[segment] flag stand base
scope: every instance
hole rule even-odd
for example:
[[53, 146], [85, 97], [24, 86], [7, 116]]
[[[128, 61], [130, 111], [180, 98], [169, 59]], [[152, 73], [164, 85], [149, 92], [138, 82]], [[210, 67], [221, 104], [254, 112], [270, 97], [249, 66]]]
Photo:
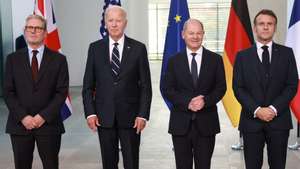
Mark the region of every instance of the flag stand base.
[[231, 149], [234, 150], [239, 151], [243, 150], [243, 144], [242, 144], [239, 142], [231, 146]]
[[289, 145], [288, 148], [289, 150], [293, 150], [296, 151], [300, 149], [300, 145], [296, 140], [296, 143], [292, 145]]

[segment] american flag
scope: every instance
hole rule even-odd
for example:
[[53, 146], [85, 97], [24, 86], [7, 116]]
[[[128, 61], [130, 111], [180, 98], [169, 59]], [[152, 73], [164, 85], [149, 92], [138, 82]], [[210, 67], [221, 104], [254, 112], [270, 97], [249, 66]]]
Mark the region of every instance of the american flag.
[[[35, 0], [34, 10], [34, 14], [43, 16], [47, 21], [47, 36], [45, 40], [45, 45], [49, 48], [55, 51], [61, 52], [61, 46], [59, 38], [58, 30], [56, 24], [55, 16], [54, 13], [52, 0]], [[70, 96], [68, 95], [65, 101], [65, 103], [61, 109], [61, 116], [62, 120], [64, 120], [68, 118], [72, 113], [72, 109]]]
[[102, 15], [100, 30], [100, 35], [101, 33], [102, 38], [106, 36], [107, 34], [107, 30], [105, 24], [105, 19], [104, 14], [105, 16], [105, 11], [109, 5], [117, 5], [121, 6], [121, 0], [104, 0], [105, 3], [104, 3]]

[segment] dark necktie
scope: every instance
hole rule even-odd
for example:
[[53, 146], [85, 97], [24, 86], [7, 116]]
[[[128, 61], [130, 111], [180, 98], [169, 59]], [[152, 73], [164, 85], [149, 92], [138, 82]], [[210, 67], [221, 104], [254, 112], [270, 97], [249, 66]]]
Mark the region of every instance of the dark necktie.
[[118, 43], [114, 43], [114, 46], [112, 52], [111, 62], [112, 70], [116, 78], [117, 76], [118, 78], [118, 76], [120, 72], [120, 56], [118, 48], [119, 43], [118, 45]]
[[262, 46], [263, 51], [262, 56], [262, 63], [266, 73], [269, 73], [270, 63], [270, 57], [268, 49], [268, 46], [264, 45], [265, 46]]
[[32, 50], [32, 58], [31, 62], [32, 76], [33, 80], [36, 81], [38, 73], [38, 61], [36, 55], [37, 57], [38, 51], [39, 50]]
[[198, 54], [196, 53], [191, 53], [192, 57], [193, 56], [191, 64], [191, 72], [193, 80], [193, 83], [195, 87], [197, 86], [198, 76], [197, 65], [197, 61], [196, 63], [195, 56]]

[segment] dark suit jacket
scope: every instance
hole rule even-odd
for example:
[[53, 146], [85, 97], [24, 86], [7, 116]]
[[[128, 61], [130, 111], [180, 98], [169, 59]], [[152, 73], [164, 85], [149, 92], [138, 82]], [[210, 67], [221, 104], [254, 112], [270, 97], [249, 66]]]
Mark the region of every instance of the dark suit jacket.
[[[38, 78], [36, 82], [33, 81], [31, 71], [28, 53], [28, 49], [24, 48], [7, 56], [4, 83], [4, 98], [9, 110], [9, 114], [6, 128], [6, 132], [12, 134], [24, 135], [33, 132], [37, 134], [60, 134], [65, 132], [60, 114], [60, 110], [66, 98], [68, 90], [69, 82], [68, 68], [66, 58], [64, 56], [45, 47], [41, 65], [38, 74]], [[26, 115], [35, 115], [40, 114], [46, 121], [44, 125], [38, 129], [34, 129], [31, 131], [26, 130], [21, 121]]]
[[196, 89], [193, 85], [192, 76], [189, 69], [189, 65], [186, 51], [177, 54], [169, 59], [166, 73], [162, 84], [163, 94], [169, 99], [173, 106], [171, 110], [169, 125], [169, 133], [176, 135], [183, 135], [187, 133], [190, 125], [193, 112], [188, 109], [188, 105], [192, 98], [199, 95], [204, 95], [205, 104], [204, 108], [196, 113], [196, 123], [201, 135], [214, 135], [220, 132], [219, 119], [216, 105], [224, 95], [226, 90], [226, 86], [224, 68], [223, 62], [221, 56], [208, 50], [203, 47], [202, 61], [197, 85]]
[[[262, 130], [263, 128], [268, 129], [291, 129], [292, 125], [291, 116], [289, 108], [289, 103], [294, 96], [297, 90], [298, 78], [296, 63], [292, 49], [275, 43], [272, 44], [272, 51], [271, 62], [268, 87], [264, 85], [265, 77], [263, 71], [261, 62], [258, 57], [256, 45], [249, 48], [238, 53], [236, 59], [234, 66], [233, 85], [234, 94], [242, 106], [239, 128], [241, 131], [248, 132], [254, 132]], [[264, 106], [262, 107], [272, 105], [276, 108], [278, 115], [270, 122], [264, 122], [254, 117], [254, 112], [258, 106]]]
[[145, 45], [135, 40], [129, 38], [125, 36], [120, 72], [118, 81], [114, 81], [111, 67], [109, 51], [109, 39], [107, 38], [100, 40], [90, 44], [83, 83], [83, 88], [82, 92], [85, 115], [86, 117], [94, 114], [98, 116], [102, 127], [112, 127], [116, 122], [117, 127], [132, 128], [136, 117], [142, 117], [149, 120], [150, 107], [152, 96], [151, 80], [146, 48]]

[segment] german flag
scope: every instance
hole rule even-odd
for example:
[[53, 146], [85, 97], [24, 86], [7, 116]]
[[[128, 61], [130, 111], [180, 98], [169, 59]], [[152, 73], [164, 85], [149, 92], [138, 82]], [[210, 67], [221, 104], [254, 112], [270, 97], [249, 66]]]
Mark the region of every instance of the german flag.
[[232, 0], [231, 5], [228, 24], [226, 37], [225, 41], [223, 61], [224, 61], [225, 71], [226, 76], [227, 90], [222, 100], [226, 112], [233, 126], [236, 127], [238, 126], [240, 117], [241, 107], [234, 95], [232, 87], [233, 69], [233, 65], [235, 61], [235, 57], [238, 51], [245, 49], [251, 46], [254, 42], [251, 26], [247, 3], [247, 0]]

